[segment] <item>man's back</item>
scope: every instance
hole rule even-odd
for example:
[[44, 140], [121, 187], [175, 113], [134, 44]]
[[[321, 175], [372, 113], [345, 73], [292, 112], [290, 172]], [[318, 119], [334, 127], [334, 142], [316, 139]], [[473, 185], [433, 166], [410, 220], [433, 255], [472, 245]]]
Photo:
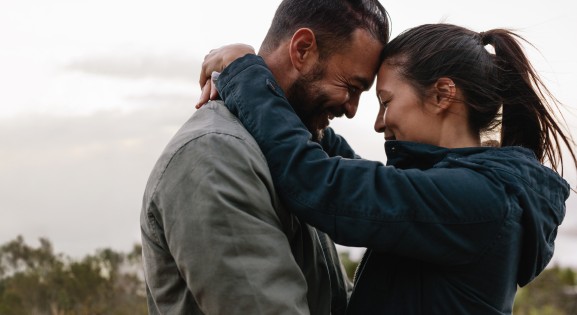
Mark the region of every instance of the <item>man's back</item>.
[[141, 220], [144, 265], [150, 313], [229, 314], [329, 314], [332, 298], [333, 314], [343, 312], [346, 305], [345, 285], [333, 244], [326, 236], [303, 224], [282, 208], [276, 195], [266, 162], [254, 140], [238, 121], [225, 107], [215, 103], [209, 103], [191, 117], [168, 144], [151, 173], [144, 196]]

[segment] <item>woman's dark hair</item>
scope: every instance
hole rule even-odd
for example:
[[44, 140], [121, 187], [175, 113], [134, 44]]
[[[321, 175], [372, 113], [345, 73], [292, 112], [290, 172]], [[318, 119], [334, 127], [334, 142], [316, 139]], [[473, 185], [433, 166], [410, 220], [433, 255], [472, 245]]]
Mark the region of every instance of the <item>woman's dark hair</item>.
[[290, 39], [299, 28], [309, 28], [314, 32], [321, 57], [322, 58], [346, 48], [354, 31], [359, 28], [367, 31], [384, 45], [388, 42], [390, 35], [390, 24], [388, 14], [378, 0], [283, 0], [277, 9], [268, 32], [261, 46], [261, 52], [269, 52], [275, 49], [283, 40]]
[[[482, 33], [478, 33], [465, 28], [449, 24], [427, 24], [407, 30], [386, 45], [382, 56], [386, 62], [394, 64], [401, 75], [424, 97], [430, 87], [441, 77], [451, 78], [463, 94], [464, 102], [468, 107], [468, 119], [473, 132], [480, 133], [495, 130], [500, 126], [500, 146], [521, 146], [532, 150], [541, 163], [548, 161], [557, 172], [563, 164], [561, 145], [565, 144], [577, 166], [572, 139], [561, 127], [552, 110], [551, 104], [558, 108], [558, 102], [545, 86], [525, 55], [520, 44], [524, 39], [511, 31], [503, 29], [495, 29]], [[487, 45], [493, 46], [494, 54], [485, 49]]]

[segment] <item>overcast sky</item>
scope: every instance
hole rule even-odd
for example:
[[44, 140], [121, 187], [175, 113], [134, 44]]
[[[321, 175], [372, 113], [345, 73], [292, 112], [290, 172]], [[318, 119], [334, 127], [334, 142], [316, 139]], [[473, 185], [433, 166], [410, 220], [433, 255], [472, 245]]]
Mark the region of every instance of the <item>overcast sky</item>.
[[[201, 61], [209, 50], [229, 43], [243, 42], [259, 48], [279, 0], [213, 0], [209, 1], [149, 0], [0, 0], [0, 215], [0, 245], [21, 235], [33, 245], [39, 237], [49, 237], [57, 251], [78, 257], [104, 247], [127, 250], [140, 241], [139, 218], [142, 195], [149, 172], [163, 148], [182, 123], [194, 112], [193, 106], [199, 95], [198, 74]], [[529, 55], [551, 89], [567, 107], [566, 116], [573, 134], [577, 132], [574, 108], [577, 104], [574, 87], [577, 64], [574, 57], [577, 43], [568, 36], [577, 30], [577, 22], [568, 1], [487, 0], [489, 1], [381, 1], [391, 15], [394, 35], [407, 28], [425, 23], [446, 22], [463, 25], [480, 32], [501, 26], [515, 29], [540, 50], [529, 49]], [[332, 126], [346, 136], [360, 154], [367, 158], [384, 161], [383, 140], [372, 128], [377, 108], [376, 98], [373, 89], [363, 95], [357, 116], [352, 120], [334, 120]], [[566, 219], [560, 230], [554, 260], [560, 264], [577, 266], [577, 202], [573, 194], [568, 202]], [[577, 182], [575, 172], [570, 170], [564, 175], [574, 188]]]

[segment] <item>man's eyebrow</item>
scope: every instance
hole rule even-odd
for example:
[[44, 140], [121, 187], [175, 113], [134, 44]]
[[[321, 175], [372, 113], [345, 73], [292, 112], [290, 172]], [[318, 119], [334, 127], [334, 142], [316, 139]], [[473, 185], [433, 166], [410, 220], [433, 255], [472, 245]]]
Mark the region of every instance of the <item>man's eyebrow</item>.
[[366, 79], [366, 78], [358, 76], [353, 76], [351, 79], [352, 82], [359, 85], [360, 86], [362, 90], [366, 91], [367, 90], [371, 87], [372, 83], [372, 81]]

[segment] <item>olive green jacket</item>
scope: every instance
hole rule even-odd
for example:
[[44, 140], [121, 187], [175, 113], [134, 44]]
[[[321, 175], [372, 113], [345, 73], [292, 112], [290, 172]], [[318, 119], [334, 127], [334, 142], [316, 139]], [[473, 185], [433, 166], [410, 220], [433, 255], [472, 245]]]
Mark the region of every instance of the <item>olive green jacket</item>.
[[164, 150], [151, 173], [144, 195], [141, 216], [144, 269], [150, 314], [314, 314], [332, 314], [343, 314], [345, 309], [350, 285], [343, 273], [334, 244], [326, 235], [303, 223], [283, 208], [274, 189], [266, 161], [255, 141], [239, 122], [224, 106], [211, 102], [196, 112], [177, 133]]

